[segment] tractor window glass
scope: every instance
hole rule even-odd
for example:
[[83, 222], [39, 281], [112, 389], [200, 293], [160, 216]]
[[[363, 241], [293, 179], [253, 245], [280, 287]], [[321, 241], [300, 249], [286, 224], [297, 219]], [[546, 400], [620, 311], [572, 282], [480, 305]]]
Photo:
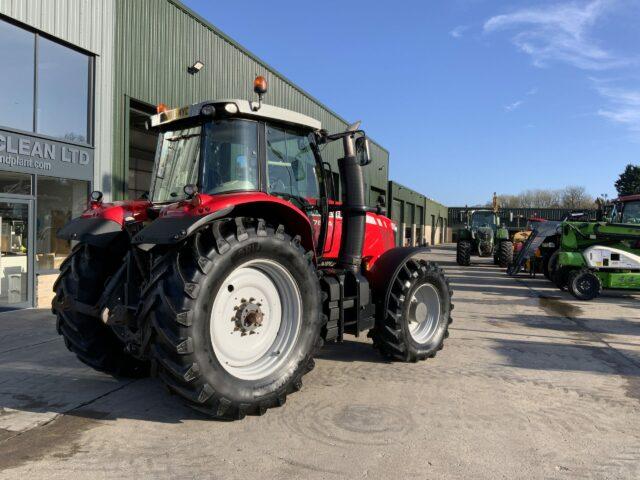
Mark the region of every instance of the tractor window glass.
[[621, 223], [636, 224], [640, 224], [640, 201], [633, 201], [625, 204], [622, 213]]
[[197, 169], [200, 146], [201, 126], [171, 131], [163, 133], [160, 149], [155, 163], [150, 197], [153, 202], [174, 202], [184, 197], [183, 187], [188, 184], [195, 184], [197, 180]]
[[474, 212], [472, 216], [472, 227], [491, 227], [495, 226], [494, 214], [491, 212]]
[[267, 176], [269, 192], [295, 198], [307, 200], [318, 199], [319, 193], [315, 157], [313, 153], [309, 139], [306, 135], [302, 135], [289, 131], [268, 126], [266, 131], [267, 153]]
[[257, 122], [236, 119], [232, 120], [212, 121], [206, 124], [204, 146], [202, 186], [203, 193], [216, 194], [237, 191], [249, 191], [258, 189], [258, 157]]

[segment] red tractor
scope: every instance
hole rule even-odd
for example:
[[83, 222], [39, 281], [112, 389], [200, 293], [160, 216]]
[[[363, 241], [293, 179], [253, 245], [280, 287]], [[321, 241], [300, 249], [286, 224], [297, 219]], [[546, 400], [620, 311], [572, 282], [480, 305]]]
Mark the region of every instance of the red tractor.
[[[92, 192], [88, 209], [59, 230], [58, 237], [77, 243], [61, 267], [52, 308], [57, 317], [57, 328], [68, 348], [89, 366], [114, 375], [156, 375], [175, 393], [196, 409], [218, 418], [237, 418], [264, 413], [268, 408], [283, 405], [288, 394], [301, 388], [301, 377], [314, 367], [313, 354], [327, 341], [342, 341], [344, 334], [357, 335], [367, 330], [375, 346], [386, 358], [413, 362], [435, 356], [448, 335], [452, 292], [440, 266], [421, 257], [427, 249], [395, 247], [394, 225], [384, 214], [384, 197], [376, 208], [365, 205], [363, 167], [370, 162], [367, 137], [357, 124], [340, 133], [328, 134], [317, 120], [295, 112], [261, 103], [267, 84], [260, 76], [253, 85], [260, 101], [232, 100], [209, 101], [169, 111], [162, 104], [148, 125], [159, 133], [159, 141], [148, 199], [104, 204], [101, 192]], [[343, 194], [341, 203], [329, 200], [330, 175], [320, 151], [334, 141], [342, 142], [343, 156], [338, 161]]]

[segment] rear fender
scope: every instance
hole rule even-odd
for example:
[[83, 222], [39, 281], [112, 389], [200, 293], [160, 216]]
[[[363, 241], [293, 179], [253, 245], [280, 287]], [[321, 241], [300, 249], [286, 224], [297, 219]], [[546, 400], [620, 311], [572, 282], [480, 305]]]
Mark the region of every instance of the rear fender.
[[80, 217], [73, 219], [57, 231], [57, 237], [63, 239], [77, 241], [104, 248], [117, 239], [124, 230], [124, 222], [143, 222], [148, 218], [147, 209], [151, 204], [148, 200], [135, 200], [91, 205]]
[[292, 206], [278, 202], [273, 202], [268, 200], [230, 205], [206, 215], [180, 215], [162, 216], [158, 218], [142, 230], [133, 238], [132, 243], [137, 245], [141, 249], [147, 251], [158, 245], [175, 245], [189, 237], [199, 229], [215, 220], [230, 217], [247, 217], [264, 219], [266, 223], [275, 227], [281, 224], [285, 227], [285, 231], [293, 236], [299, 235], [301, 239], [301, 244], [306, 250], [315, 251], [311, 224], [308, 217]]
[[315, 253], [315, 248], [316, 242], [314, 236], [314, 231], [309, 217], [289, 203], [285, 203], [278, 201], [259, 201], [237, 205], [234, 209], [234, 216], [240, 216], [264, 219], [267, 224], [276, 227], [281, 224], [284, 226], [286, 232], [293, 237], [299, 235], [301, 244], [306, 251], [311, 251]]
[[66, 240], [83, 242], [97, 247], [104, 248], [114, 241], [123, 231], [122, 225], [116, 221], [99, 217], [78, 217], [69, 222], [57, 232], [57, 237]]
[[179, 243], [190, 236], [198, 229], [215, 220], [228, 216], [234, 208], [231, 206], [203, 216], [184, 215], [180, 216], [169, 216], [159, 217], [133, 237], [132, 244], [136, 245], [142, 250], [147, 251], [158, 245], [171, 245]]

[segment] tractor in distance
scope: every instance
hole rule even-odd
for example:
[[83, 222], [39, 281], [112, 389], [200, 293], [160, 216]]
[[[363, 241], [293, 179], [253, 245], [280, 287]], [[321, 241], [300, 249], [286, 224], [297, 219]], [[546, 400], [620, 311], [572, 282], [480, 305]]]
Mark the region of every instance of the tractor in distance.
[[494, 193], [493, 204], [493, 209], [480, 209], [463, 212], [465, 227], [459, 231], [456, 252], [456, 262], [462, 266], [470, 266], [472, 254], [481, 257], [489, 257], [493, 256], [494, 264], [505, 268], [509, 266], [513, 259], [513, 244], [510, 239], [508, 229], [500, 225], [499, 207]]
[[568, 289], [573, 296], [581, 300], [590, 300], [597, 297], [605, 289], [640, 290], [640, 194], [622, 197], [615, 201], [608, 221], [594, 222], [563, 222], [561, 226], [560, 247], [551, 259], [551, 277], [560, 289]]
[[[381, 202], [374, 208], [365, 203], [363, 168], [370, 162], [368, 139], [356, 123], [344, 132], [328, 134], [316, 119], [261, 102], [267, 89], [264, 77], [257, 77], [254, 86], [259, 101], [237, 100], [208, 101], [172, 110], [160, 104], [157, 115], [151, 116], [148, 127], [158, 132], [159, 141], [148, 199], [105, 203], [100, 192], [92, 192], [88, 209], [61, 229], [58, 237], [76, 242], [54, 286], [53, 312], [57, 315], [57, 328], [68, 348], [89, 366], [115, 375], [155, 375], [190, 406], [216, 418], [237, 419], [285, 404], [287, 395], [301, 388], [301, 377], [314, 367], [314, 355], [325, 341], [342, 341], [345, 334], [358, 335], [366, 331], [384, 358], [413, 362], [434, 357], [448, 335], [452, 292], [440, 266], [423, 258], [428, 249], [395, 247], [394, 227]], [[331, 201], [327, 193], [329, 163], [322, 159], [321, 150], [331, 142], [341, 142], [343, 156], [337, 160], [343, 192], [342, 202]]]

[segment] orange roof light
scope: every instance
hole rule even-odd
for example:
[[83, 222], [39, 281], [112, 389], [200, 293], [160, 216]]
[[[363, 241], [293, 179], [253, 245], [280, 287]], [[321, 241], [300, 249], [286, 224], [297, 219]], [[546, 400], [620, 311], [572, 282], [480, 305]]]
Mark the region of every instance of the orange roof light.
[[158, 114], [166, 112], [168, 109], [167, 105], [163, 103], [159, 103], [157, 106], [157, 110], [156, 108]]
[[254, 92], [259, 95], [264, 95], [267, 91], [267, 83], [266, 79], [262, 76], [257, 76], [254, 81]]

